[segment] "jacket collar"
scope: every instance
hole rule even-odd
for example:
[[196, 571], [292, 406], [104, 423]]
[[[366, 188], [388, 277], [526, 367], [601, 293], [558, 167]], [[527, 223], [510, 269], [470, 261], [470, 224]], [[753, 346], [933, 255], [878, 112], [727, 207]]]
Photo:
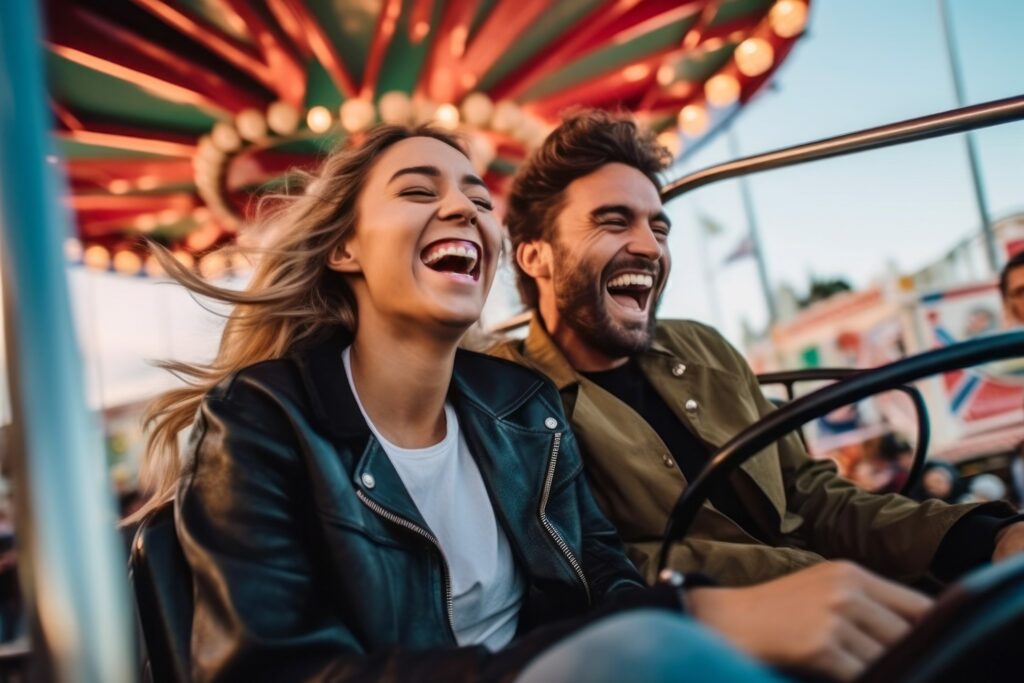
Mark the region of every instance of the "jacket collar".
[[[686, 387], [682, 392], [716, 392], [711, 394], [692, 393], [703, 401], [710, 399], [728, 399], [733, 392], [750, 391], [746, 384], [737, 384], [734, 376], [707, 364], [707, 356], [685, 359], [658, 340], [665, 333], [660, 327], [650, 349], [636, 355], [641, 370], [663, 397], [681, 422], [687, 424], [713, 451], [726, 443], [736, 432], [723, 426], [719, 420], [686, 414], [674, 393], [681, 390], [664, 387]], [[548, 333], [535, 312], [522, 351], [525, 359], [539, 370], [549, 375], [561, 391], [567, 388], [578, 389], [570, 414], [575, 431], [583, 438], [590, 429], [602, 430], [607, 419], [625, 419], [613, 410], [593, 408], [593, 400], [604, 395], [602, 388], [588, 382], [586, 392], [579, 390], [583, 379], [574, 369]], [[785, 512], [785, 496], [777, 462], [756, 456], [739, 466], [768, 499], [781, 517]], [[672, 372], [673, 366], [683, 361], [687, 369], [683, 377], [677, 379]], [[605, 394], [614, 406], [625, 406], [617, 399]], [[579, 398], [588, 392], [585, 400]]]
[[298, 369], [310, 401], [313, 414], [325, 432], [341, 438], [367, 437], [370, 433], [369, 427], [364, 419], [346, 378], [342, 360], [342, 351], [351, 344], [352, 338], [348, 331], [339, 326], [324, 331], [312, 339], [296, 347], [289, 355]]
[[[459, 417], [459, 425], [483, 477], [490, 488], [496, 515], [505, 521], [504, 530], [519, 548], [541, 547], [551, 539], [538, 524], [523, 524], [519, 521], [533, 518], [540, 493], [538, 482], [543, 481], [551, 453], [553, 430], [546, 423], [530, 424], [519, 414], [537, 412], [519, 410], [547, 380], [519, 364], [460, 349], [457, 353], [448, 398]], [[381, 444], [371, 435], [346, 378], [341, 353], [351, 342], [351, 335], [340, 329], [333, 329], [296, 349], [290, 356], [298, 368], [319, 430], [345, 443], [351, 455], [349, 476], [357, 490], [367, 499], [429, 531], [428, 527]], [[541, 574], [567, 570], [555, 561], [556, 568], [547, 567]], [[568, 479], [575, 473], [567, 471], [560, 475]]]
[[[523, 354], [528, 361], [552, 380], [561, 391], [579, 384], [582, 377], [571, 364], [546, 330], [539, 314], [536, 311], [530, 321], [528, 334], [523, 345]], [[663, 344], [656, 339], [644, 354], [664, 355], [670, 357], [675, 357]]]
[[[345, 376], [341, 353], [352, 341], [351, 333], [340, 327], [334, 327], [298, 347], [289, 355], [297, 367], [310, 400], [313, 413], [324, 432], [340, 438], [366, 438], [370, 431]], [[506, 419], [544, 380], [512, 363], [462, 349], [456, 352], [453, 377], [449, 390], [449, 400], [457, 404], [464, 400], [470, 402], [494, 420]], [[501, 371], [501, 381], [496, 381], [495, 375]], [[536, 425], [522, 425], [532, 429]]]

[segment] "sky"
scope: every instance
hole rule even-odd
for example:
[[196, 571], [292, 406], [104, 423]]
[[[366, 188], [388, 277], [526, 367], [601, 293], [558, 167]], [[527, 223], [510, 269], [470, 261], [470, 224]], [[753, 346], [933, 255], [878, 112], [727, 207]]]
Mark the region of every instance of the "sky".
[[[787, 282], [803, 293], [812, 274], [822, 277], [842, 276], [862, 288], [892, 264], [909, 273], [939, 257], [980, 226], [971, 186], [963, 136], [954, 136], [754, 175], [749, 182], [771, 282]], [[734, 132], [743, 156], [953, 108], [956, 104], [940, 26], [937, 0], [814, 0], [808, 32], [775, 75], [773, 88], [761, 92], [735, 119]], [[99, 274], [72, 266], [68, 275], [91, 405], [116, 405], [170, 387], [170, 377], [150, 364], [155, 359], [209, 360], [215, 350], [221, 321], [194, 302], [180, 288], [145, 279]], [[719, 327], [732, 342], [741, 346], [743, 322], [760, 329], [768, 319], [752, 258], [723, 267], [722, 260], [742, 240], [746, 227], [736, 180], [705, 187], [671, 202], [673, 273], [661, 309], [662, 316], [696, 319]], [[1024, 0], [950, 0], [969, 104], [1024, 93]], [[987, 199], [993, 217], [1024, 208], [1024, 122], [976, 132]], [[725, 137], [720, 135], [680, 165], [681, 174], [732, 159]], [[506, 315], [513, 285], [510, 273], [500, 274], [488, 320], [493, 323]], [[723, 233], [701, 242], [698, 215], [710, 218], [724, 227]], [[0, 404], [0, 422], [8, 410]]]
[[[946, 253], [957, 242], [981, 228], [971, 183], [964, 136], [958, 135], [757, 174], [748, 179], [770, 279], [774, 287], [784, 281], [803, 294], [811, 277], [844, 277], [857, 287], [864, 287], [893, 264], [903, 272], [913, 272]], [[773, 88], [763, 90], [735, 119], [734, 130], [741, 157], [953, 108], [957, 103], [944, 43], [937, 0], [815, 0], [807, 33], [776, 73]], [[661, 308], [661, 316], [692, 318], [718, 326], [735, 343], [740, 344], [743, 320], [757, 330], [767, 322], [766, 308], [752, 258], [722, 266], [722, 261], [744, 237], [746, 226], [737, 181], [724, 181], [680, 197], [668, 206], [675, 225], [671, 241], [674, 262], [673, 275]], [[1020, 0], [949, 0], [968, 105], [1024, 93], [1024, 3]], [[1024, 123], [1012, 123], [975, 132], [986, 198], [993, 219], [1024, 207]], [[680, 164], [679, 175], [732, 159], [725, 135], [720, 135]], [[698, 229], [701, 214], [723, 225], [725, 231], [701, 244]]]

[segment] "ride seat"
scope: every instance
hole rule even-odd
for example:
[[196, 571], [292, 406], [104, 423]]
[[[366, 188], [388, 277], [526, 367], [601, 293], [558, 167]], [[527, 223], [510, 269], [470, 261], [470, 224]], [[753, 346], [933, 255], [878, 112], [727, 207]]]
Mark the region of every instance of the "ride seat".
[[191, 680], [190, 645], [193, 611], [193, 589], [191, 572], [182, 552], [175, 530], [173, 504], [168, 503], [155, 511], [142, 521], [135, 532], [129, 557], [129, 574], [134, 594], [144, 650], [143, 659], [144, 678], [158, 683], [183, 683]]

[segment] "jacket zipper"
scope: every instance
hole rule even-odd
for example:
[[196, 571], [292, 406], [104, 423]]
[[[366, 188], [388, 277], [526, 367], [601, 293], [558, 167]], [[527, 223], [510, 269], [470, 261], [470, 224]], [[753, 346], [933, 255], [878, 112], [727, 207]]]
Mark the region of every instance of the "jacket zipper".
[[546, 508], [549, 498], [554, 477], [559, 452], [562, 433], [557, 431], [555, 434], [539, 510], [539, 515], [541, 523], [551, 536], [579, 578], [585, 590], [588, 604], [591, 604], [591, 595], [589, 585], [581, 566], [564, 540], [549, 521], [546, 515]]
[[453, 612], [453, 600], [450, 573], [444, 553], [437, 539], [428, 531], [408, 520], [395, 514], [384, 508], [365, 495], [361, 490], [357, 490], [356, 494], [360, 501], [377, 514], [391, 522], [416, 533], [431, 543], [437, 550], [442, 562], [445, 589], [444, 593], [446, 609], [447, 623], [450, 634], [454, 642], [459, 643], [455, 634]]

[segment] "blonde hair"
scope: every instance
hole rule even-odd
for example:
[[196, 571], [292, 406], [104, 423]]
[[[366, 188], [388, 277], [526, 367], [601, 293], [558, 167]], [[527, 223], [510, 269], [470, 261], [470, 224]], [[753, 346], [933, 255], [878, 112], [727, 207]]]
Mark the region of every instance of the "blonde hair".
[[260, 202], [258, 222], [267, 227], [268, 243], [262, 246], [231, 249], [254, 254], [255, 268], [246, 289], [239, 291], [213, 285], [180, 264], [163, 246], [152, 245], [154, 255], [174, 280], [199, 296], [233, 306], [227, 318], [215, 359], [208, 364], [162, 361], [157, 364], [183, 380], [186, 386], [169, 390], [150, 402], [143, 419], [148, 438], [140, 470], [140, 487], [151, 496], [145, 505], [124, 520], [126, 524], [134, 523], [173, 498], [180, 475], [179, 433], [190, 425], [205, 394], [223, 379], [251, 364], [284, 356], [296, 343], [312, 337], [325, 328], [340, 325], [354, 334], [357, 323], [356, 300], [342, 275], [326, 267], [331, 253], [354, 228], [357, 222], [356, 204], [375, 159], [392, 144], [413, 137], [431, 137], [467, 153], [456, 137], [427, 127], [381, 126], [369, 132], [357, 147], [339, 146], [325, 160], [317, 173], [305, 176], [304, 190], [269, 196]]

